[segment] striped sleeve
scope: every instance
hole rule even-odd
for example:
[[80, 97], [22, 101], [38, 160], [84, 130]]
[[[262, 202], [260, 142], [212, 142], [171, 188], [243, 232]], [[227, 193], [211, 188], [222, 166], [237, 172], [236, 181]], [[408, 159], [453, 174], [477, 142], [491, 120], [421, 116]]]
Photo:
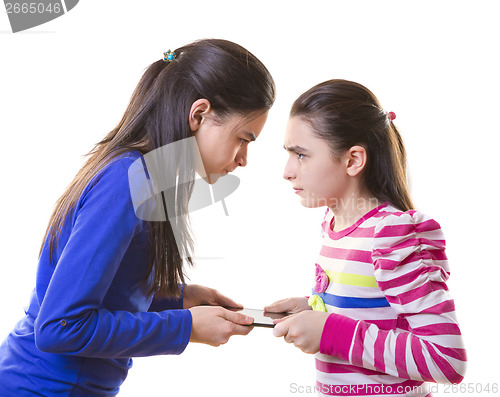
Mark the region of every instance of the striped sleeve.
[[459, 383], [464, 377], [466, 366], [466, 355], [459, 326], [456, 319], [454, 303], [449, 294], [446, 282], [449, 276], [444, 237], [439, 224], [425, 215], [415, 211], [387, 215], [376, 227], [372, 255], [377, 283], [391, 306], [398, 314], [397, 328], [393, 330], [381, 330], [374, 324], [364, 321], [358, 321], [336, 314], [329, 317], [323, 332], [320, 349], [321, 353], [333, 355], [349, 361], [354, 365], [378, 371], [402, 378], [442, 383]]

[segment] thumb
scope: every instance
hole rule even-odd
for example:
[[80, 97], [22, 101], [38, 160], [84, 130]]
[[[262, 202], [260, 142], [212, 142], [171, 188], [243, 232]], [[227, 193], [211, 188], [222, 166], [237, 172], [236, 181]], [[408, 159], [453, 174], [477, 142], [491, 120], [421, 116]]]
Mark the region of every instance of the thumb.
[[252, 317], [244, 315], [241, 313], [236, 312], [225, 309], [223, 309], [223, 315], [222, 317], [227, 320], [236, 324], [245, 325], [250, 325], [255, 321]]
[[288, 332], [289, 329], [287, 321], [282, 321], [275, 325], [275, 326], [273, 329], [273, 335], [276, 337], [280, 337], [285, 336]]

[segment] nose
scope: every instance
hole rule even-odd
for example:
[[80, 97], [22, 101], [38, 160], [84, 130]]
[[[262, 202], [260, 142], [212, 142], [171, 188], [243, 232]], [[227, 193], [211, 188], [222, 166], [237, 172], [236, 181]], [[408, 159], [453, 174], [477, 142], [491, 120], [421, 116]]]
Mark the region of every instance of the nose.
[[291, 161], [290, 160], [292, 159], [289, 159], [286, 164], [285, 167], [283, 175], [283, 178], [290, 181], [296, 177], [296, 175], [295, 170]]
[[243, 147], [242, 147], [240, 151], [238, 151], [235, 161], [240, 167], [245, 167], [247, 164], [247, 152], [246, 145]]

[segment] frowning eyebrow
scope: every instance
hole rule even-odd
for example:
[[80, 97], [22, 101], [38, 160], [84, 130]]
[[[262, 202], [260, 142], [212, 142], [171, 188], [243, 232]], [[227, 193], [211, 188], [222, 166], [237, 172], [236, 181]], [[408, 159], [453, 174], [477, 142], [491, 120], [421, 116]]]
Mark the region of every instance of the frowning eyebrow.
[[284, 145], [283, 148], [289, 152], [302, 153], [307, 153], [310, 152], [306, 149], [300, 146], [290, 146], [288, 147]]
[[256, 139], [256, 137], [254, 133], [246, 131], [243, 131], [244, 135], [251, 141], [255, 141]]

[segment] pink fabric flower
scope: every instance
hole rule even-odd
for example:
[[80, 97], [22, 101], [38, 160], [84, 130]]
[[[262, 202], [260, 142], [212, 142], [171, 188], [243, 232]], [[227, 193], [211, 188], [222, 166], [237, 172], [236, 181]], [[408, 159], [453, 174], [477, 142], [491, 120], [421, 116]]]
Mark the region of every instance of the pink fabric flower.
[[316, 268], [315, 272], [316, 284], [313, 290], [318, 293], [320, 293], [325, 292], [329, 284], [329, 279], [327, 275], [321, 267], [320, 265], [316, 263]]

